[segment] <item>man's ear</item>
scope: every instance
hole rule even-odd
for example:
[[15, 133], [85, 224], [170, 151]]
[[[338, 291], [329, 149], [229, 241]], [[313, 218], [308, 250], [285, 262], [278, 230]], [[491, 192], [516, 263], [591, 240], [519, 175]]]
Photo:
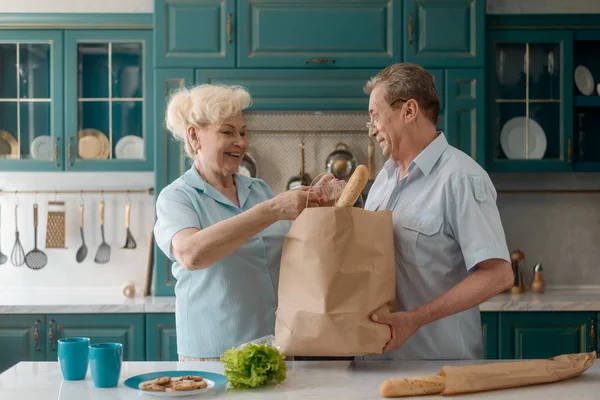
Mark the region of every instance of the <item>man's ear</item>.
[[420, 111], [419, 105], [417, 101], [413, 99], [409, 99], [405, 104], [404, 107], [404, 114], [405, 122], [412, 122], [416, 120], [417, 116]]

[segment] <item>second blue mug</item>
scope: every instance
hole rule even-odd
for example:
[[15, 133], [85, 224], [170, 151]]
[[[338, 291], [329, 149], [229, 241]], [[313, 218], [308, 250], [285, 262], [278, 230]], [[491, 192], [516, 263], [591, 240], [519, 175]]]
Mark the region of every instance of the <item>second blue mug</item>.
[[122, 361], [123, 346], [119, 343], [101, 343], [89, 345], [89, 356], [91, 373], [94, 384], [97, 388], [108, 388], [117, 386], [120, 376]]
[[88, 356], [90, 339], [85, 337], [66, 337], [58, 340], [58, 359], [62, 375], [65, 380], [80, 380], [84, 379], [87, 373], [88, 365]]

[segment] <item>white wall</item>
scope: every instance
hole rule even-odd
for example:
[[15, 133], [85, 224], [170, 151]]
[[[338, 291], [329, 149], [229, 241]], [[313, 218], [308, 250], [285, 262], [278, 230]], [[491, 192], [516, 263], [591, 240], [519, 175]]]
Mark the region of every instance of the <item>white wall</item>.
[[0, 0], [0, 12], [5, 13], [152, 13], [154, 8], [153, 0], [85, 0]]
[[[132, 205], [131, 220], [131, 231], [137, 243], [136, 250], [121, 249], [125, 243], [124, 208], [128, 198], [125, 194], [105, 195], [105, 238], [112, 249], [110, 264], [95, 264], [93, 260], [100, 242], [99, 209], [100, 195], [84, 195], [84, 234], [88, 250], [87, 258], [81, 265], [75, 261], [75, 254], [81, 243], [78, 219], [79, 195], [59, 195], [57, 199], [66, 203], [66, 249], [46, 249], [45, 244], [48, 201], [54, 200], [55, 195], [37, 195], [39, 207], [38, 247], [48, 254], [48, 265], [40, 270], [31, 270], [27, 266], [15, 267], [9, 261], [0, 266], [0, 290], [35, 289], [61, 287], [80, 289], [87, 287], [117, 288], [129, 279], [139, 287], [143, 286], [145, 279], [148, 243], [154, 220], [154, 197], [146, 194], [130, 195]], [[0, 173], [0, 190], [75, 190], [146, 189], [153, 186], [153, 173]], [[2, 252], [9, 257], [15, 242], [14, 208], [16, 200], [14, 195], [0, 192], [1, 219], [0, 226]], [[18, 221], [21, 241], [26, 253], [33, 248], [33, 204], [36, 198], [34, 194], [20, 194], [18, 198]]]

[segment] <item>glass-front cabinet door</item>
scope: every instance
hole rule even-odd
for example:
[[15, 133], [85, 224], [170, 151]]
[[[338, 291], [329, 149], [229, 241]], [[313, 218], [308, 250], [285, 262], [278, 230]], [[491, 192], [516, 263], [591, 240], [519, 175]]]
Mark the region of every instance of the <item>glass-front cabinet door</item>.
[[4, 31], [0, 36], [0, 171], [24, 171], [59, 170], [63, 168], [62, 111], [63, 92], [62, 87], [62, 32], [50, 31]]
[[489, 36], [491, 41], [489, 69], [490, 77], [490, 90], [488, 148], [489, 169], [496, 171], [564, 171], [573, 169], [572, 116], [573, 87], [572, 80], [572, 57], [573, 53], [571, 32], [551, 31], [509, 31], [503, 32], [493, 31]]
[[152, 90], [150, 85], [152, 69], [151, 65], [152, 53], [151, 32], [139, 31], [66, 31], [65, 36], [66, 105], [67, 169], [86, 171], [149, 171], [153, 169], [152, 141], [153, 137], [152, 118], [148, 118]]

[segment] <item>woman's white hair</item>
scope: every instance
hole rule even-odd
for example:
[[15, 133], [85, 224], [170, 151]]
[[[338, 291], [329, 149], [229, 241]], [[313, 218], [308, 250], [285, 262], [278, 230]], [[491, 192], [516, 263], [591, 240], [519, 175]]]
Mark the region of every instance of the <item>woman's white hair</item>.
[[216, 124], [229, 117], [237, 114], [251, 105], [251, 97], [248, 91], [241, 86], [233, 85], [201, 84], [191, 88], [182, 88], [176, 91], [171, 95], [166, 109], [165, 122], [166, 127], [176, 139], [183, 141], [187, 156], [193, 159], [194, 155], [187, 136], [188, 127], [193, 126], [198, 127], [209, 124]]

